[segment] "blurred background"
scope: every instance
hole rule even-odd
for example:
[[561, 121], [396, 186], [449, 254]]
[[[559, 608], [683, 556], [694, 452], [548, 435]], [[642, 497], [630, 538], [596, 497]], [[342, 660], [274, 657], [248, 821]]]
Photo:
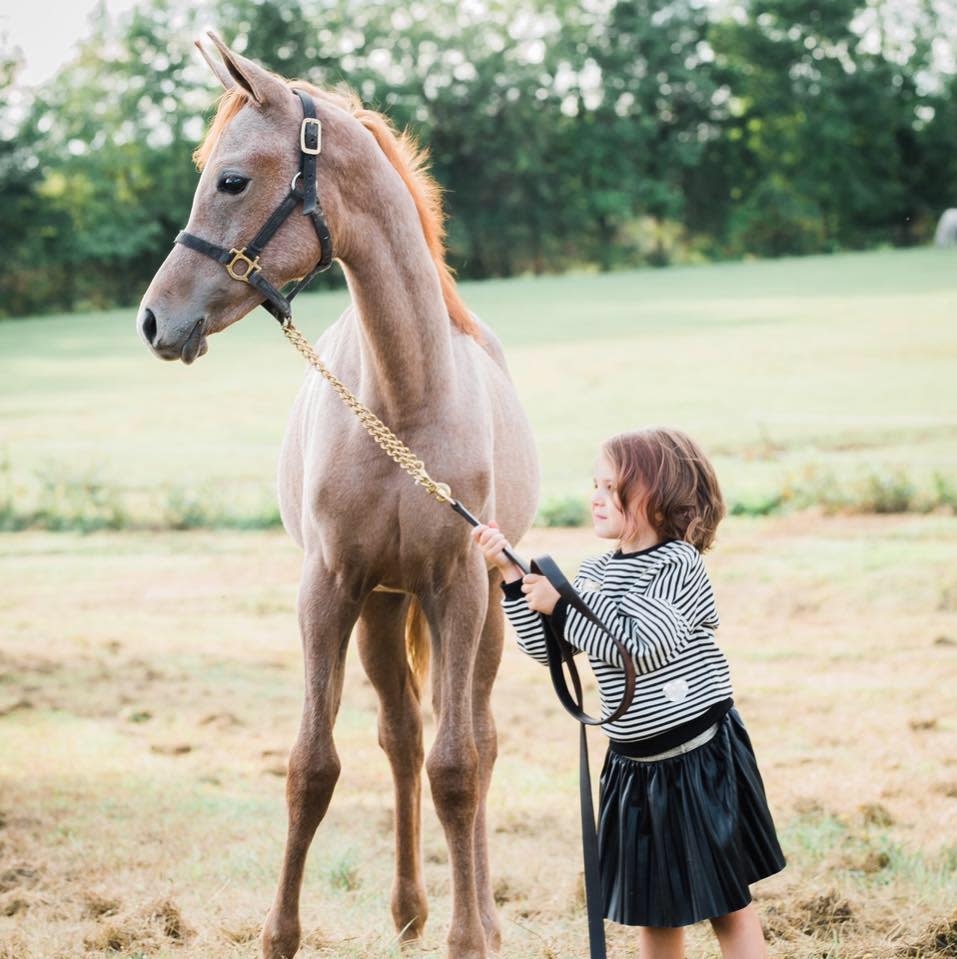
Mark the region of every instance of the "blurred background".
[[[81, 956], [252, 956], [282, 854], [285, 756], [297, 728], [303, 683], [294, 604], [301, 557], [280, 526], [274, 486], [278, 447], [304, 368], [262, 309], [210, 341], [210, 352], [192, 367], [155, 361], [135, 333], [136, 304], [187, 218], [198, 175], [191, 161], [222, 91], [192, 43], [206, 28], [276, 73], [330, 86], [344, 82], [427, 145], [448, 211], [448, 253], [467, 303], [500, 337], [537, 438], [543, 473], [539, 516], [520, 553], [550, 552], [568, 570], [607, 546], [592, 536], [586, 504], [598, 442], [617, 431], [658, 423], [685, 428], [713, 456], [730, 511], [708, 556], [739, 705], [751, 730], [790, 867], [757, 890], [774, 956], [849, 959], [957, 956], [957, 562], [957, 214], [957, 122], [957, 0], [675, 0], [320, 2], [118, 0], [51, 10], [23, 4], [0, 15], [0, 495], [0, 959]], [[539, 668], [508, 643], [495, 695], [501, 752], [490, 796], [491, 857], [508, 958], [570, 959], [585, 950], [576, 821], [575, 738]], [[307, 956], [395, 956], [388, 903], [392, 856], [391, 783], [376, 741], [376, 702], [353, 650], [336, 731], [343, 776], [311, 857], [303, 899]], [[448, 865], [440, 827], [425, 797], [425, 868], [432, 913], [422, 954], [441, 956], [448, 918]], [[296, 323], [313, 341], [349, 302], [341, 273], [333, 268], [296, 301]], [[611, 957], [636, 954], [627, 930], [609, 927]], [[695, 930], [688, 955], [716, 957], [714, 938]]]
[[[238, 50], [284, 75], [330, 85], [345, 82], [428, 145], [448, 210], [449, 259], [466, 285], [466, 301], [518, 352], [512, 355], [530, 406], [549, 388], [556, 360], [541, 352], [561, 341], [682, 332], [675, 341], [643, 340], [638, 351], [613, 351], [622, 375], [587, 377], [594, 399], [587, 424], [573, 414], [573, 396], [537, 420], [545, 464], [543, 521], [584, 521], [578, 498], [596, 436], [643, 422], [673, 421], [694, 430], [721, 459], [731, 508], [747, 514], [815, 503], [880, 511], [953, 505], [954, 406], [948, 355], [941, 354], [936, 321], [953, 302], [953, 252], [929, 250], [944, 211], [957, 205], [957, 3], [953, 0], [796, 0], [629, 2], [304, 3], [227, 0], [212, 4], [116, 0], [42, 19], [26, 5], [6, 15], [0, 48], [0, 231], [9, 239], [0, 284], [0, 317], [32, 321], [0, 324], [5, 402], [14, 404], [0, 458], [0, 525], [121, 526], [131, 523], [275, 525], [270, 465], [294, 369], [284, 356], [258, 371], [276, 405], [252, 410], [232, 442], [227, 473], [214, 461], [184, 484], [168, 459], [169, 442], [223, 447], [218, 424], [194, 423], [195, 398], [168, 385], [183, 372], [152, 368], [125, 324], [188, 214], [197, 175], [190, 158], [211, 117], [219, 88], [192, 42], [211, 24]], [[334, 269], [313, 283], [332, 295], [300, 300], [306, 333], [315, 336], [345, 305], [342, 275]], [[231, 516], [219, 515], [201, 485], [229, 480], [236, 494]], [[210, 362], [189, 384], [227, 400]], [[126, 378], [156, 385], [156, 396], [130, 403]], [[214, 354], [267, 327], [263, 313], [250, 321]], [[68, 398], [90, 400], [80, 430], [71, 428]], [[652, 384], [639, 407], [620, 408], [635, 383]], [[677, 349], [698, 365], [694, 377], [666, 358]], [[701, 375], [702, 365], [725, 369], [720, 385]], [[144, 417], [175, 435], [144, 432]], [[44, 369], [15, 360], [45, 354]], [[957, 226], [940, 227], [941, 242], [953, 241]], [[37, 390], [25, 412], [14, 401]], [[78, 453], [64, 462], [64, 437]], [[62, 348], [70, 362], [49, 365]]]
[[126, 0], [117, 14], [104, 2], [94, 7], [78, 35], [55, 70], [41, 68], [58, 33], [26, 6], [7, 21], [28, 21], [33, 70], [10, 22], [0, 48], [3, 134], [1, 230], [17, 238], [0, 281], [0, 310], [6, 315], [134, 304], [187, 216], [196, 177], [189, 158], [210, 114], [214, 81], [191, 43], [211, 23], [241, 52], [283, 75], [330, 85], [344, 80], [401, 127], [410, 126], [432, 151], [433, 171], [448, 193], [450, 260], [463, 278], [503, 277], [589, 267], [604, 269], [929, 243], [942, 210], [954, 204], [957, 127], [954, 100], [957, 8], [952, 0], [755, 0], [749, 4], [720, 0], [545, 2], [538, 0], [361, 3], [230, 0], [199, 4], [167, 0], [130, 7]]

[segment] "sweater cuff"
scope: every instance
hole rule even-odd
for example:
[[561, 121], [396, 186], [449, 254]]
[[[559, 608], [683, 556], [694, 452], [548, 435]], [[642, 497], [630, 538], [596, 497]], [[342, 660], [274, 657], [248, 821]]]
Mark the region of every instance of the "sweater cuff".
[[523, 581], [521, 579], [507, 583], [503, 581], [500, 585], [506, 600], [512, 600], [525, 598], [522, 589]]

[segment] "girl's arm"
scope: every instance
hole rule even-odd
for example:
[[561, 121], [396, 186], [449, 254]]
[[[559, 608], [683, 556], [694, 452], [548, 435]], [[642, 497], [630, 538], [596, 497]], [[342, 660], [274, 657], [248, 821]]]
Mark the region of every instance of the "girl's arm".
[[[527, 654], [542, 664], [548, 666], [544, 629], [539, 614], [530, 608], [522, 591], [522, 579], [501, 584], [504, 594], [501, 603], [507, 617], [515, 630], [519, 647]], [[577, 590], [581, 589], [578, 576], [573, 584]]]
[[522, 571], [508, 560], [503, 550], [511, 547], [493, 520], [487, 525], [481, 524], [473, 528], [471, 535], [491, 565], [499, 567], [503, 575], [502, 587], [504, 594], [501, 603], [506, 615], [516, 631], [519, 647], [530, 656], [544, 665], [548, 664], [545, 635], [539, 615], [529, 607], [525, 595], [522, 591]]
[[[693, 558], [679, 557], [677, 564], [669, 564], [661, 569], [643, 594], [632, 590], [616, 601], [595, 591], [583, 593], [582, 598], [587, 606], [632, 655], [638, 672], [647, 673], [661, 668], [677, 657], [690, 641], [692, 629], [690, 614], [696, 608], [698, 594], [706, 586], [710, 595], [710, 587], [700, 557]], [[564, 637], [571, 645], [608, 664], [623, 669], [623, 662], [616, 646], [606, 634], [573, 608], [568, 608], [562, 601], [560, 605], [566, 614]]]

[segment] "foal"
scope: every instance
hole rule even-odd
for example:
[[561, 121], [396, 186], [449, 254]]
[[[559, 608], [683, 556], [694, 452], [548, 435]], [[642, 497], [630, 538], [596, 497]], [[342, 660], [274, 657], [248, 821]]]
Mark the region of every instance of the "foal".
[[[307, 849], [328, 807], [340, 768], [333, 737], [348, 642], [356, 624], [360, 658], [380, 698], [379, 741], [390, 761], [394, 776], [396, 857], [391, 911], [405, 939], [420, 937], [427, 915], [420, 836], [421, 769], [424, 757], [420, 693], [430, 657], [437, 734], [425, 763], [436, 808], [447, 838], [452, 878], [451, 959], [482, 959], [500, 947], [500, 931], [491, 892], [486, 841], [485, 799], [496, 754], [496, 730], [488, 701], [502, 651], [503, 624], [499, 603], [489, 601], [499, 576], [471, 544], [468, 525], [410, 481], [379, 449], [323, 380], [309, 371], [291, 413], [280, 457], [279, 500], [284, 527], [305, 552], [297, 604], [307, 678], [300, 730], [290, 755], [287, 785], [288, 837], [276, 898], [263, 930], [262, 949], [266, 958], [292, 957], [300, 943], [299, 897]], [[353, 302], [315, 346], [332, 368], [484, 522], [494, 516], [510, 541], [517, 542], [530, 525], [538, 497], [539, 471], [534, 442], [495, 335], [463, 306], [444, 256], [440, 190], [424, 169], [425, 155], [380, 114], [363, 109], [357, 98], [282, 79], [232, 51], [212, 32], [222, 63], [196, 43], [225, 89], [216, 117], [195, 157], [201, 171], [187, 230], [227, 249], [249, 241], [285, 195], [298, 168], [302, 106], [293, 86], [311, 93], [322, 130], [316, 182], [337, 258], [348, 282]], [[137, 325], [150, 348], [159, 356], [191, 362], [207, 350], [207, 338], [245, 316], [263, 300], [260, 293], [193, 249], [176, 245], [156, 274], [141, 303]], [[261, 268], [275, 288], [310, 271], [319, 258], [317, 237], [307, 217], [292, 213], [264, 250]]]

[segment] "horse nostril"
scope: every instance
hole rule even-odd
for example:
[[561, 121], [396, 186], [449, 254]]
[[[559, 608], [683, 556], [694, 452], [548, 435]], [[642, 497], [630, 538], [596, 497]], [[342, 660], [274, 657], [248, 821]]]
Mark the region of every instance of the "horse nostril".
[[142, 330], [145, 337], [150, 345], [154, 345], [157, 333], [157, 326], [155, 317], [152, 311], [148, 307], [145, 311], [142, 323]]

